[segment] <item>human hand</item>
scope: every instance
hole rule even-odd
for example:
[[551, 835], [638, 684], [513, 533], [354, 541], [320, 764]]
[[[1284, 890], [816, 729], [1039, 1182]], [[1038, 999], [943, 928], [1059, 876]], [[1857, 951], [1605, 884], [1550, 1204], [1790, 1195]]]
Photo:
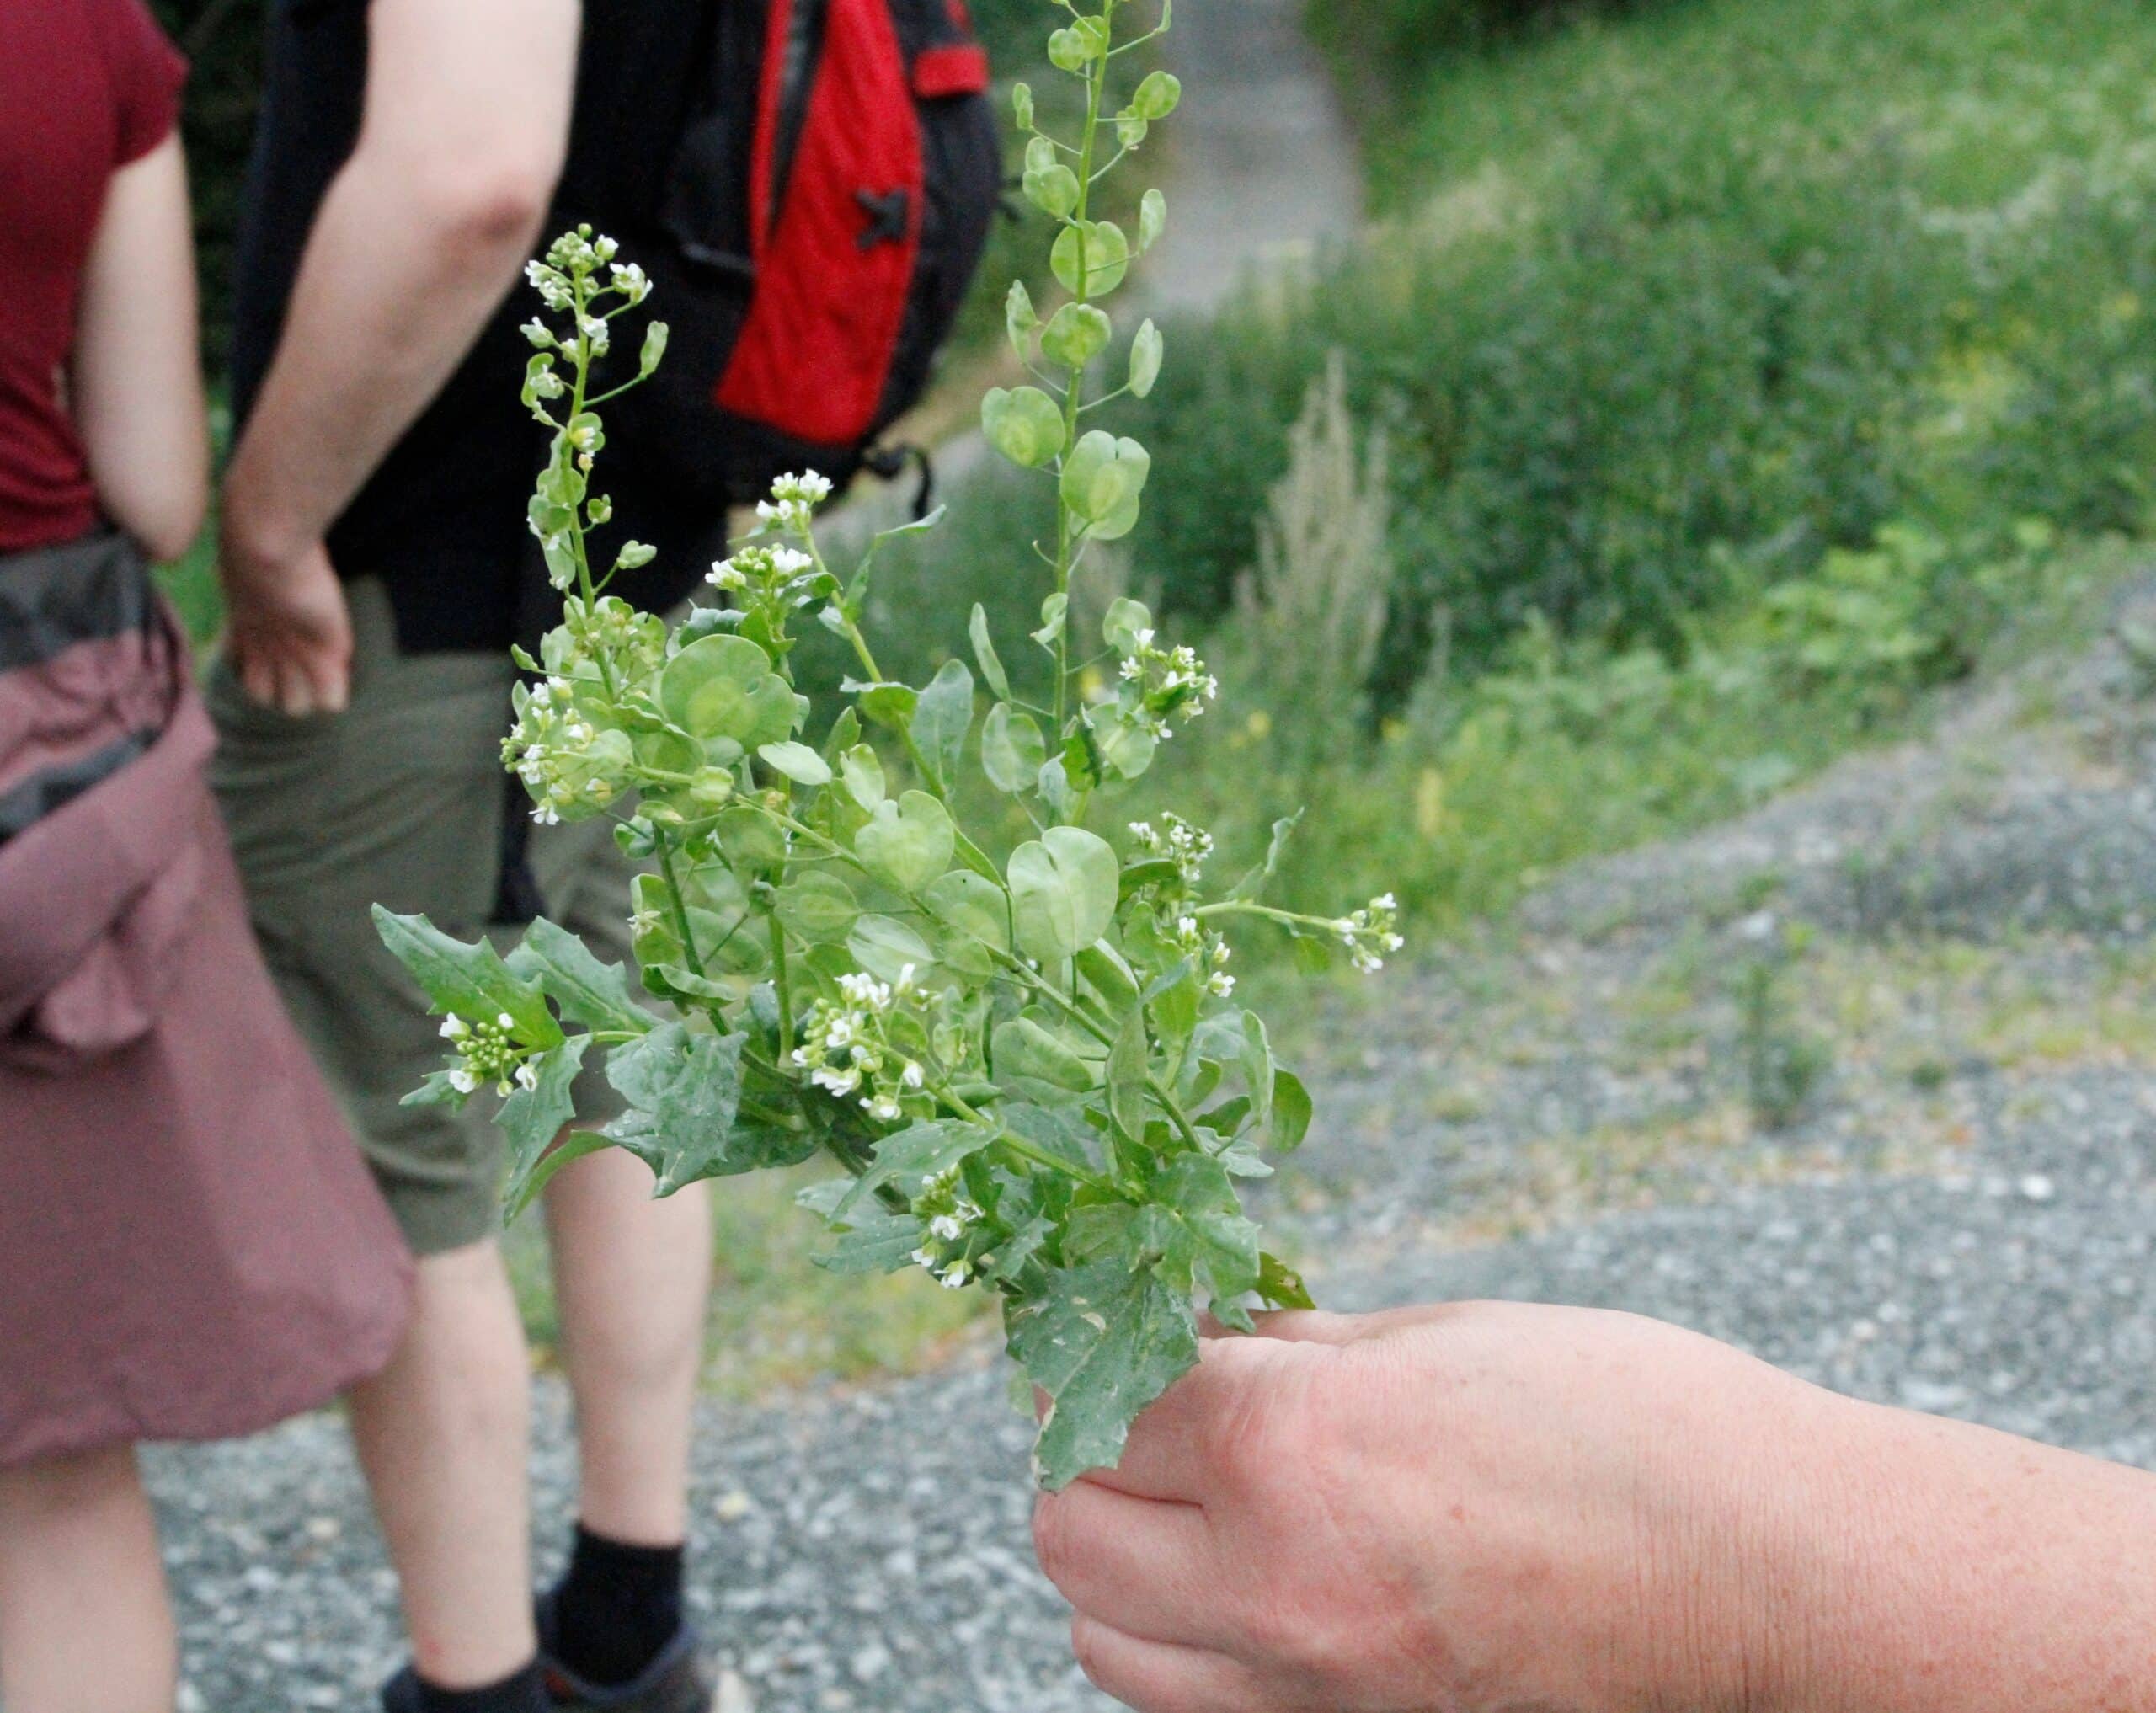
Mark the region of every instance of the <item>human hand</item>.
[[353, 633], [344, 589], [319, 540], [289, 554], [264, 551], [251, 543], [229, 516], [221, 539], [219, 567], [227, 609], [224, 647], [233, 671], [250, 699], [294, 718], [342, 712], [348, 703]]
[[1208, 1341], [1202, 1363], [1137, 1422], [1122, 1465], [1039, 1500], [1035, 1536], [1043, 1569], [1075, 1607], [1073, 1645], [1090, 1678], [1141, 1713], [1497, 1713], [1497, 1709], [1710, 1710], [1771, 1703], [1791, 1618], [1825, 1576], [1812, 1552], [1833, 1447], [1859, 1436], [1860, 1408], [1707, 1339], [1629, 1315], [1503, 1305], [1463, 1305], [1367, 1317], [1272, 1316], [1259, 1337]]

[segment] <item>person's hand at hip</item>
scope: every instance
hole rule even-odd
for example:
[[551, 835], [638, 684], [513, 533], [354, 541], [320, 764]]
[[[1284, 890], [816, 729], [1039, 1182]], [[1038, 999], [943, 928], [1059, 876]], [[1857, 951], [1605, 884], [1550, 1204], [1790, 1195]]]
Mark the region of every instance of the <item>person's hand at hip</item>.
[[340, 712], [347, 706], [354, 635], [345, 595], [324, 547], [318, 540], [291, 552], [268, 552], [253, 547], [228, 522], [221, 543], [220, 571], [227, 606], [225, 649], [234, 675], [251, 700], [293, 717]]

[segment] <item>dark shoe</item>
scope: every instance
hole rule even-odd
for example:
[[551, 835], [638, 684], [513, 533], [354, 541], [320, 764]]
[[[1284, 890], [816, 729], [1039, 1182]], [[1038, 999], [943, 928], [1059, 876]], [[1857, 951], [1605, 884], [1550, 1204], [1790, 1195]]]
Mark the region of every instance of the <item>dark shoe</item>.
[[[414, 1668], [408, 1663], [384, 1684], [380, 1694], [385, 1713], [423, 1713], [428, 1701]], [[473, 1693], [489, 1698], [488, 1705], [499, 1699], [503, 1704], [529, 1708], [535, 1695], [544, 1700], [545, 1686], [534, 1680], [532, 1668], [529, 1668], [489, 1690]]]
[[693, 1626], [685, 1622], [670, 1641], [635, 1679], [611, 1688], [587, 1683], [559, 1662], [553, 1654], [554, 1628], [550, 1598], [542, 1596], [537, 1608], [541, 1668], [550, 1699], [559, 1713], [712, 1713], [718, 1701], [718, 1687], [702, 1655], [700, 1640]]

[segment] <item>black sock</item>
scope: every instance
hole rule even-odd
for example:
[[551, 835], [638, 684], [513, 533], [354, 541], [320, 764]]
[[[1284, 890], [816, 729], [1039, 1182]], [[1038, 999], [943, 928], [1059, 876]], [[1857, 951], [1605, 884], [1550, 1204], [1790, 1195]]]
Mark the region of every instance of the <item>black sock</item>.
[[553, 1593], [552, 1645], [557, 1661], [582, 1679], [601, 1687], [615, 1687], [637, 1678], [676, 1636], [682, 1623], [683, 1546], [649, 1547], [623, 1544], [578, 1526], [569, 1568]]
[[510, 1677], [491, 1685], [469, 1689], [448, 1689], [432, 1685], [422, 1678], [417, 1678], [419, 1713], [549, 1713], [549, 1703], [537, 1662], [534, 1660]]

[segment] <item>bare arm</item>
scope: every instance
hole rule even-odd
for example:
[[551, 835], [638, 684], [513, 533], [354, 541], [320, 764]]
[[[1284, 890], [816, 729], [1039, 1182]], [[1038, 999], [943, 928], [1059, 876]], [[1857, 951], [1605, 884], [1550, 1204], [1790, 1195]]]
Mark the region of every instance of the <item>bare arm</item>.
[[578, 0], [376, 0], [369, 13], [369, 75], [359, 141], [325, 197], [300, 264], [282, 337], [227, 478], [222, 565], [233, 614], [229, 644], [248, 689], [296, 713], [342, 706], [350, 643], [340, 596], [320, 543], [328, 526], [462, 359], [516, 276], [549, 204], [565, 148], [573, 93], [579, 11]]
[[1257, 1338], [1208, 1342], [1203, 1363], [1139, 1421], [1122, 1465], [1042, 1501], [1036, 1527], [1043, 1566], [1077, 1609], [1073, 1641], [1095, 1681], [1140, 1713], [1234, 1707], [1237, 1713], [1474, 1713], [1534, 1706], [1609, 1713], [2156, 1713], [2156, 1476], [1976, 1428], [1857, 1403], [1809, 1386], [1709, 1340], [1635, 1317], [1571, 1310], [1471, 1304], [1368, 1317], [1279, 1316]]
[[99, 499], [105, 513], [158, 560], [175, 559], [187, 550], [203, 520], [207, 499], [208, 444], [197, 350], [196, 303], [188, 196], [180, 144], [176, 135], [114, 174], [83, 277], [68, 392]]

